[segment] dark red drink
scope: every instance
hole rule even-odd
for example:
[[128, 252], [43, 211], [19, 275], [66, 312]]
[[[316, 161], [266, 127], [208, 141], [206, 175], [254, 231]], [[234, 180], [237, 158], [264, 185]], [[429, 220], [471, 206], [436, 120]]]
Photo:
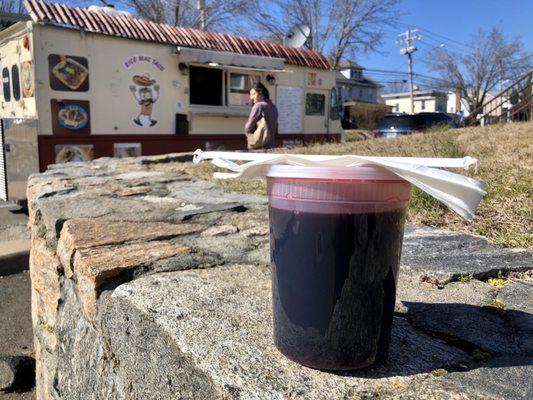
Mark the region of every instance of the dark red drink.
[[369, 214], [321, 214], [289, 211], [270, 207], [271, 238], [272, 286], [274, 313], [274, 334], [276, 347], [287, 357], [304, 365], [320, 369], [335, 370], [353, 369], [368, 366], [387, 354], [395, 301], [395, 290], [400, 258], [404, 219], [404, 210]]
[[276, 166], [267, 174], [268, 182], [274, 326], [274, 337], [277, 348], [287, 357], [306, 366], [327, 370], [346, 370], [362, 368], [384, 359], [388, 352], [395, 300], [396, 287], [402, 243], [405, 212], [410, 190], [409, 183], [383, 169], [369, 166], [350, 168], [325, 168]]

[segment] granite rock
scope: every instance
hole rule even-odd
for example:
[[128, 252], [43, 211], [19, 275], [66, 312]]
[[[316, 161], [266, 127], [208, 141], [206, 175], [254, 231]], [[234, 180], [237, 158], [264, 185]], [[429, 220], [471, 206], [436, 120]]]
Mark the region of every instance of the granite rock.
[[[132, 393], [142, 393], [148, 398], [164, 398], [175, 393], [183, 393], [182, 379], [176, 379], [174, 374], [180, 373], [180, 366], [187, 364], [197, 367], [200, 386], [194, 389], [211, 393], [214, 398], [250, 398], [281, 399], [293, 396], [304, 399], [320, 398], [325, 392], [332, 398], [354, 398], [370, 388], [388, 387], [400, 389], [419, 379], [420, 374], [426, 374], [437, 368], [467, 368], [471, 363], [470, 357], [465, 353], [430, 337], [414, 329], [403, 319], [397, 318], [393, 327], [390, 363], [363, 371], [346, 373], [328, 373], [304, 367], [285, 358], [273, 347], [270, 296], [270, 272], [268, 268], [245, 265], [230, 265], [212, 269], [165, 273], [143, 277], [117, 288], [109, 297], [102, 318], [104, 326], [116, 347], [112, 349], [122, 369], [132, 371], [143, 358], [146, 368], [142, 371], [146, 379], [130, 382]], [[130, 346], [144, 350], [154, 356], [147, 360], [144, 354], [124, 350]], [[150, 393], [149, 387], [159, 387], [161, 397]], [[151, 373], [157, 365], [165, 374]], [[167, 374], [167, 386], [159, 380]], [[203, 398], [198, 394], [191, 398]]]
[[485, 365], [473, 370], [461, 373], [451, 373], [442, 378], [443, 380], [451, 382], [457, 387], [467, 393], [471, 393], [487, 399], [504, 399], [508, 400], [521, 399], [529, 399], [533, 398], [533, 386], [530, 379], [533, 375], [533, 357], [519, 356], [503, 356], [489, 361]]
[[456, 233], [440, 229], [416, 226], [408, 226], [405, 230], [401, 262], [404, 267], [420, 273], [427, 273], [437, 277], [444, 281], [450, 281], [460, 276], [468, 275], [478, 279], [484, 279], [497, 276], [512, 271], [525, 271], [530, 270], [533, 264], [533, 252], [523, 249], [510, 249], [490, 244], [486, 239], [470, 235]]

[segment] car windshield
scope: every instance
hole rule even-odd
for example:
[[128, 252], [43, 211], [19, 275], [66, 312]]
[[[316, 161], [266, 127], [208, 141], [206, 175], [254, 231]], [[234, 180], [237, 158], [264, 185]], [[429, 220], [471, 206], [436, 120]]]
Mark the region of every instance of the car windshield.
[[414, 127], [420, 124], [417, 117], [412, 115], [406, 115], [404, 116], [386, 116], [380, 120], [377, 126], [379, 128], [384, 128], [397, 127], [395, 128], [402, 127]]

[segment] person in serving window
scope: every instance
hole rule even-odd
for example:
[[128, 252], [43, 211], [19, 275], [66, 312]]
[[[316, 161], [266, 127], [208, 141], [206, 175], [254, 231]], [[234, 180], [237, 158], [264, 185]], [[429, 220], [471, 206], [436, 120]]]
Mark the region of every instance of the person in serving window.
[[[275, 140], [277, 135], [278, 121], [278, 111], [276, 107], [270, 99], [268, 90], [262, 83], [256, 83], [250, 91], [250, 96], [253, 106], [245, 126], [245, 130], [248, 140], [248, 150], [251, 151], [261, 149], [267, 149], [275, 147]], [[254, 133], [263, 122], [261, 120], [263, 117], [268, 131], [268, 140], [265, 142], [261, 142], [260, 147], [251, 144], [251, 138]]]

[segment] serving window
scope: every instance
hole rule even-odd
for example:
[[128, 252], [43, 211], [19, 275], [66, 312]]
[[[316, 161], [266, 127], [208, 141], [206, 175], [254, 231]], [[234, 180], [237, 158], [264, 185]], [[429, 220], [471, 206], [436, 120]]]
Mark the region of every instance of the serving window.
[[249, 93], [253, 86], [257, 83], [261, 81], [261, 76], [256, 73], [249, 73], [232, 72], [217, 68], [210, 68], [198, 66], [189, 66], [190, 102], [191, 105], [206, 106], [220, 106], [224, 107], [229, 106], [251, 106], [252, 104]]
[[196, 105], [223, 106], [223, 71], [220, 69], [191, 66], [190, 69], [190, 105]]

